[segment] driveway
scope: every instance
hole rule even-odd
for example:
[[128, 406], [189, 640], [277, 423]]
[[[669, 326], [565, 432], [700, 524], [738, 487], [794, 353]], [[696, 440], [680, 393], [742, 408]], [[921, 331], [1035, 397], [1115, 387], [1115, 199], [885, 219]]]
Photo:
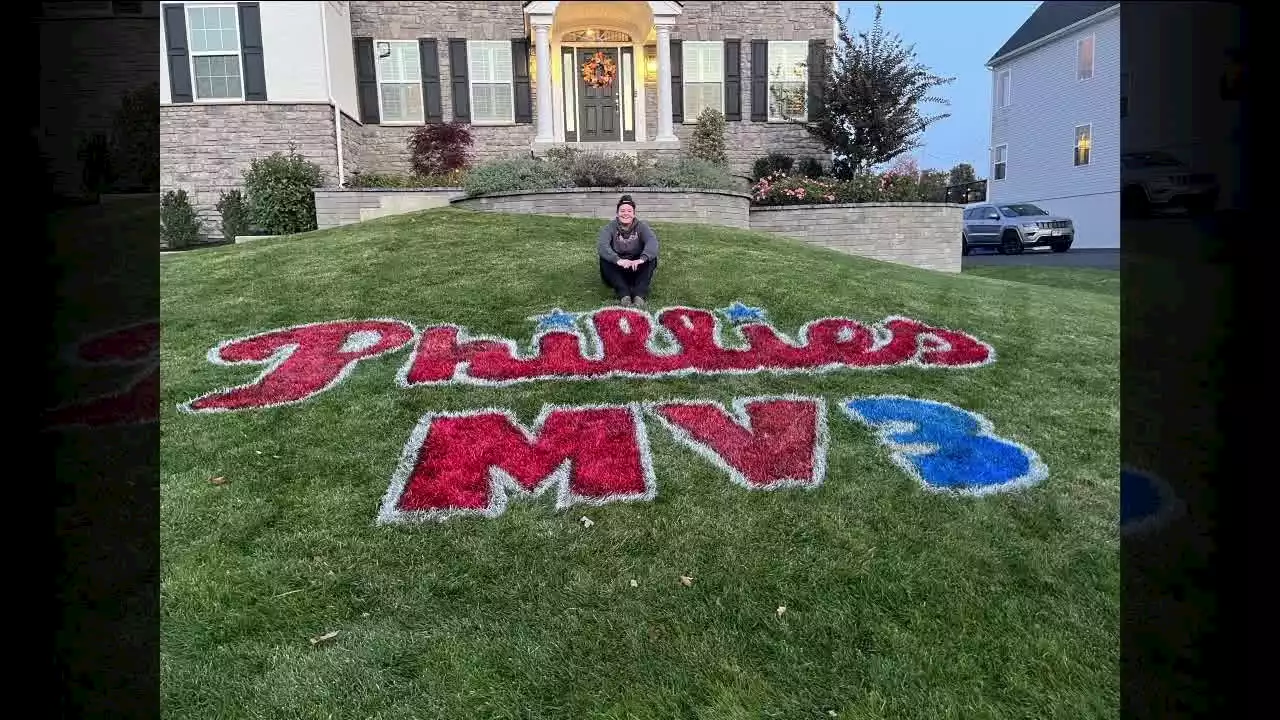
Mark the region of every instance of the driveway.
[[993, 250], [975, 249], [971, 255], [962, 258], [962, 268], [988, 266], [1082, 267], [1115, 270], [1120, 270], [1120, 251], [1116, 249], [1073, 249], [1065, 253], [1054, 253], [1047, 249], [1028, 250], [1020, 255], [1002, 255]]

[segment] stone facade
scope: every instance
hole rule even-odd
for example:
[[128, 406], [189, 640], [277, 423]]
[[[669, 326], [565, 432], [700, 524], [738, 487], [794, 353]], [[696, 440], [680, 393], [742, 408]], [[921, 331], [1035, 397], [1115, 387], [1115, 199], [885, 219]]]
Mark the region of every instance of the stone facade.
[[277, 151], [288, 152], [291, 141], [299, 153], [320, 166], [325, 173], [327, 184], [337, 184], [338, 167], [333, 108], [327, 104], [275, 104], [268, 102], [229, 104], [184, 104], [161, 106], [160, 112], [161, 189], [186, 189], [192, 203], [206, 220], [205, 227], [211, 237], [220, 237], [219, 218], [214, 207], [223, 191], [242, 187], [244, 171], [249, 168], [251, 160], [267, 156]]
[[569, 189], [503, 193], [473, 198], [458, 198], [451, 202], [459, 207], [471, 210], [563, 216], [607, 220], [615, 217], [618, 198], [623, 193], [632, 194], [644, 220], [651, 222], [675, 222], [719, 225], [743, 229], [749, 228], [750, 200], [746, 194], [723, 191], [689, 189], [603, 188], [573, 188]]
[[963, 206], [935, 203], [866, 203], [769, 207], [753, 207], [750, 217], [750, 229], [799, 239], [808, 243], [858, 256], [946, 272], [961, 272], [961, 239]]

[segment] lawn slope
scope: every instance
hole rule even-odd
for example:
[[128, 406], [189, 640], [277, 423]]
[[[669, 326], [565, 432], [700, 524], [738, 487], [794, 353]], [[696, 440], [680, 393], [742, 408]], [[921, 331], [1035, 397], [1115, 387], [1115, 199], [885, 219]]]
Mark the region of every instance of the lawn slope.
[[[409, 350], [361, 363], [343, 384], [305, 403], [284, 408], [199, 416], [179, 413], [175, 406], [218, 388], [252, 381], [262, 368], [214, 366], [205, 353], [222, 340], [296, 324], [348, 318], [398, 318], [421, 326], [447, 322], [526, 343], [535, 325], [526, 319], [556, 307], [581, 312], [611, 303], [593, 256], [598, 222], [441, 209], [288, 238], [165, 256], [162, 260], [162, 516], [163, 706], [169, 718], [828, 718], [1071, 718], [1113, 718], [1118, 711], [1118, 301], [1109, 295], [924, 271], [849, 257], [783, 239], [699, 225], [658, 225], [663, 250], [650, 305], [722, 308], [737, 300], [766, 310], [775, 326], [789, 334], [811, 320], [837, 314], [870, 323], [898, 314], [967, 332], [995, 346], [999, 359], [988, 367], [964, 370], [902, 368], [806, 376], [766, 374], [678, 379], [528, 383], [503, 388], [451, 387], [400, 389], [394, 380]], [[407, 527], [373, 524], [406, 439], [420, 416], [429, 411], [505, 407], [530, 424], [546, 402], [573, 405], [682, 398], [717, 400], [786, 392], [826, 398], [831, 433], [826, 482], [816, 491], [747, 492], [653, 421], [647, 424], [658, 488], [655, 501], [555, 512], [549, 499], [513, 500], [501, 518]], [[836, 402], [859, 394], [898, 394], [956, 404], [990, 418], [998, 434], [1035, 448], [1049, 468], [1049, 479], [1029, 490], [977, 499], [927, 493], [892, 464], [872, 433], [845, 420]]]

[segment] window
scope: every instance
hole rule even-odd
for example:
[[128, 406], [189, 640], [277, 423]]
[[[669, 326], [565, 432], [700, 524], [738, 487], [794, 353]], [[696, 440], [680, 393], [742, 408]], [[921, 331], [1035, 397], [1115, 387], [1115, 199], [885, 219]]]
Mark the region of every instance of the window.
[[1004, 108], [1010, 106], [1011, 76], [1011, 71], [1005, 70], [999, 72], [997, 76], [996, 95], [996, 104], [998, 108]]
[[468, 47], [470, 92], [472, 124], [514, 124], [514, 90], [511, 41], [470, 41]]
[[804, 41], [770, 41], [768, 48], [769, 67], [768, 80], [768, 119], [772, 122], [780, 122], [790, 120], [806, 120], [808, 42]]
[[1127, 117], [1129, 113], [1129, 97], [1131, 82], [1129, 71], [1120, 73], [1120, 117], [1123, 118]]
[[684, 123], [695, 123], [703, 110], [709, 107], [724, 113], [723, 69], [724, 52], [722, 42], [703, 42], [685, 41], [683, 45], [682, 69], [683, 85]]
[[988, 206], [985, 206], [981, 209], [979, 219], [986, 220], [1000, 220], [1000, 215], [996, 208]]
[[1075, 133], [1074, 162], [1074, 166], [1083, 166], [1088, 165], [1090, 161], [1091, 145], [1091, 125], [1076, 126]]
[[1092, 78], [1094, 74], [1094, 52], [1095, 38], [1092, 34], [1078, 40], [1076, 48], [1077, 70], [1077, 79], [1080, 81], [1088, 80]]
[[993, 159], [993, 180], [1001, 180], [1005, 179], [1007, 170], [1007, 145], [1001, 145], [994, 148]]
[[381, 122], [389, 124], [398, 123], [420, 123], [424, 121], [424, 107], [422, 91], [418, 41], [375, 41], [375, 52], [377, 63], [377, 77]]
[[186, 8], [188, 38], [194, 83], [195, 100], [219, 99], [243, 100], [243, 89], [237, 5], [201, 5], [189, 4]]

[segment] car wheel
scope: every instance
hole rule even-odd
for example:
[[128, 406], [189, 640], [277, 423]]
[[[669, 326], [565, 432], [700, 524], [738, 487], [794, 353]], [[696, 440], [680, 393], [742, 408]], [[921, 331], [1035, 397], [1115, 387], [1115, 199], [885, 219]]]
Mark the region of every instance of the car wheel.
[[967, 256], [971, 254], [971, 250], [966, 238], [962, 234], [962, 256]]
[[1001, 241], [1000, 250], [1001, 254], [1009, 254], [1013, 255], [1022, 254], [1025, 248], [1021, 240], [1015, 232], [1010, 231], [1003, 234]]
[[1063, 253], [1068, 251], [1071, 246], [1071, 242], [1061, 242], [1059, 243], [1055, 243], [1051, 245], [1052, 252], [1057, 253]]

